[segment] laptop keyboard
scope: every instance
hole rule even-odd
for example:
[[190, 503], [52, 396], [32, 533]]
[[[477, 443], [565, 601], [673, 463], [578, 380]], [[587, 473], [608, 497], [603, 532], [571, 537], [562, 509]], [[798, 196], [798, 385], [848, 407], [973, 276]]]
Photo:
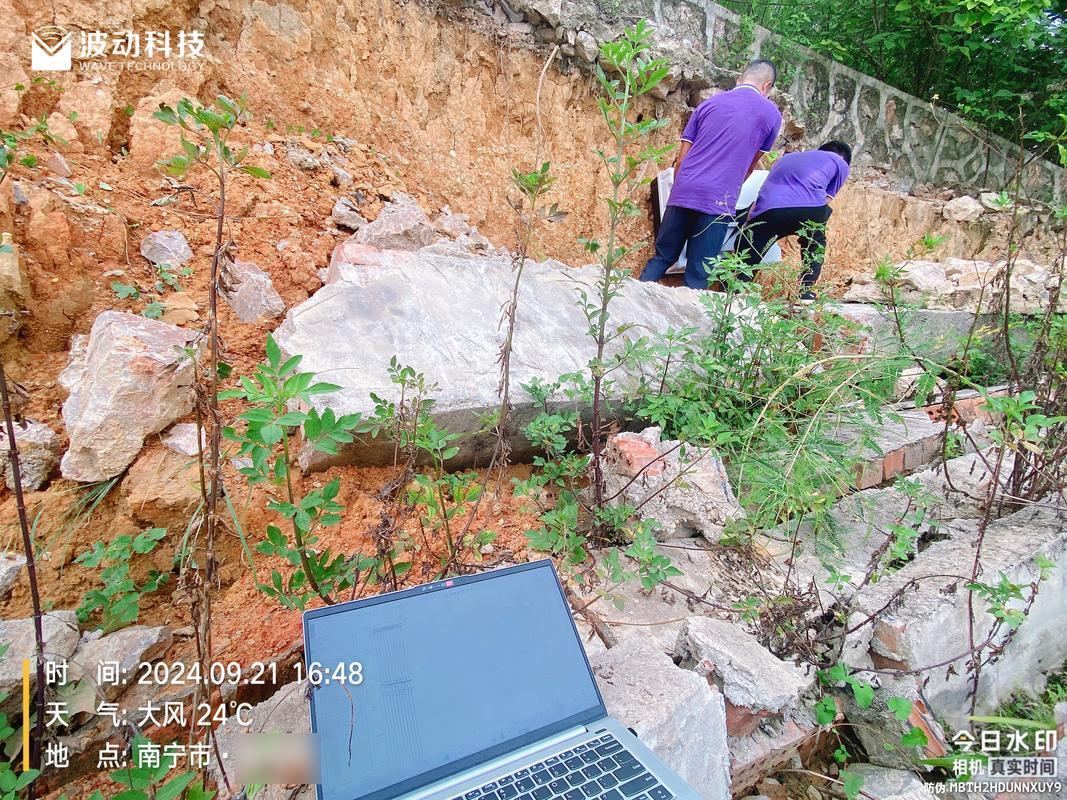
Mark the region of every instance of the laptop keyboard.
[[451, 800], [562, 800], [672, 800], [673, 796], [611, 733], [600, 737], [486, 784]]

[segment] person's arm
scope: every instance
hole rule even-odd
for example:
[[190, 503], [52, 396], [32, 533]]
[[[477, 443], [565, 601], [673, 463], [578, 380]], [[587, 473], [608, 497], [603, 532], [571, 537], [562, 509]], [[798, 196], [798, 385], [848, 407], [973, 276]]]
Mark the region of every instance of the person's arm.
[[758, 151], [755, 157], [745, 173], [745, 180], [756, 170], [765, 154], [763, 151]]
[[840, 191], [848, 177], [849, 171], [847, 166], [843, 169], [839, 168], [833, 179], [827, 188], [826, 195], [826, 200], [828, 206], [832, 201]]
[[772, 150], [780, 132], [781, 124], [781, 114], [775, 107], [774, 110], [776, 117], [771, 123], [767, 133], [745, 175], [746, 179], [755, 171], [764, 155]]
[[673, 166], [676, 176], [685, 157], [691, 148], [693, 142], [682, 139], [680, 142], [677, 156]]

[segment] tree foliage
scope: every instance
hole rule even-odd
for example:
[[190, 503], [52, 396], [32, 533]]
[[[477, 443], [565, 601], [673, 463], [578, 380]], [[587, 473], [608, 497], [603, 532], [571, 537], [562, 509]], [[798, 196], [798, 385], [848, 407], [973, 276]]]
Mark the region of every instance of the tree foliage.
[[782, 35], [923, 99], [935, 99], [1010, 139], [1031, 131], [1058, 132], [1064, 127], [1061, 115], [1067, 113], [1067, 49], [1064, 5], [1046, 0], [874, 0], [858, 3], [847, 0], [812, 0], [786, 4], [776, 0], [734, 0], [727, 5]]

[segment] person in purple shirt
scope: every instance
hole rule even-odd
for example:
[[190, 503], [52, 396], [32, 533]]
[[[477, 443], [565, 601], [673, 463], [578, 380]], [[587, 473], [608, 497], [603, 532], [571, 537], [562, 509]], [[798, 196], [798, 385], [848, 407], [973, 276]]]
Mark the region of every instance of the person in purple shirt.
[[719, 255], [742, 185], [764, 152], [771, 150], [781, 128], [782, 112], [766, 97], [775, 82], [776, 72], [772, 62], [760, 59], [749, 63], [733, 89], [716, 95], [701, 103], [691, 116], [683, 132], [676, 162], [674, 183], [656, 239], [654, 257], [648, 261], [640, 276], [641, 281], [658, 281], [678, 259], [683, 248], [688, 244], [685, 283], [692, 288], [707, 289], [708, 283], [707, 262]]
[[[840, 141], [827, 141], [816, 150], [791, 153], [781, 156], [772, 166], [755, 202], [750, 210], [736, 249], [750, 268], [757, 265], [772, 244], [785, 236], [797, 235], [805, 270], [801, 277], [802, 300], [816, 299], [812, 287], [820, 276], [826, 244], [826, 224], [832, 213], [829, 202], [839, 191], [848, 177], [852, 152], [850, 146]], [[753, 279], [750, 274], [738, 276], [745, 280]]]

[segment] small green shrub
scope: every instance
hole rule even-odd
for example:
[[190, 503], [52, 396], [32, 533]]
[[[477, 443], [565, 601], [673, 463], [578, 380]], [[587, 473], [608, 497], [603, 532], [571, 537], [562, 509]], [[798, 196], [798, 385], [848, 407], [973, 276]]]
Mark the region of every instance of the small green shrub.
[[107, 545], [97, 540], [90, 549], [76, 558], [75, 563], [88, 568], [102, 568], [99, 577], [103, 587], [92, 589], [86, 593], [76, 611], [77, 617], [83, 624], [92, 621], [105, 634], [136, 622], [139, 616], [141, 596], [155, 591], [166, 582], [169, 576], [156, 570], [151, 570], [146, 581], [140, 584], [130, 575], [130, 563], [134, 556], [148, 554], [155, 550], [166, 535], [166, 528], [150, 528], [136, 535], [120, 535]]

